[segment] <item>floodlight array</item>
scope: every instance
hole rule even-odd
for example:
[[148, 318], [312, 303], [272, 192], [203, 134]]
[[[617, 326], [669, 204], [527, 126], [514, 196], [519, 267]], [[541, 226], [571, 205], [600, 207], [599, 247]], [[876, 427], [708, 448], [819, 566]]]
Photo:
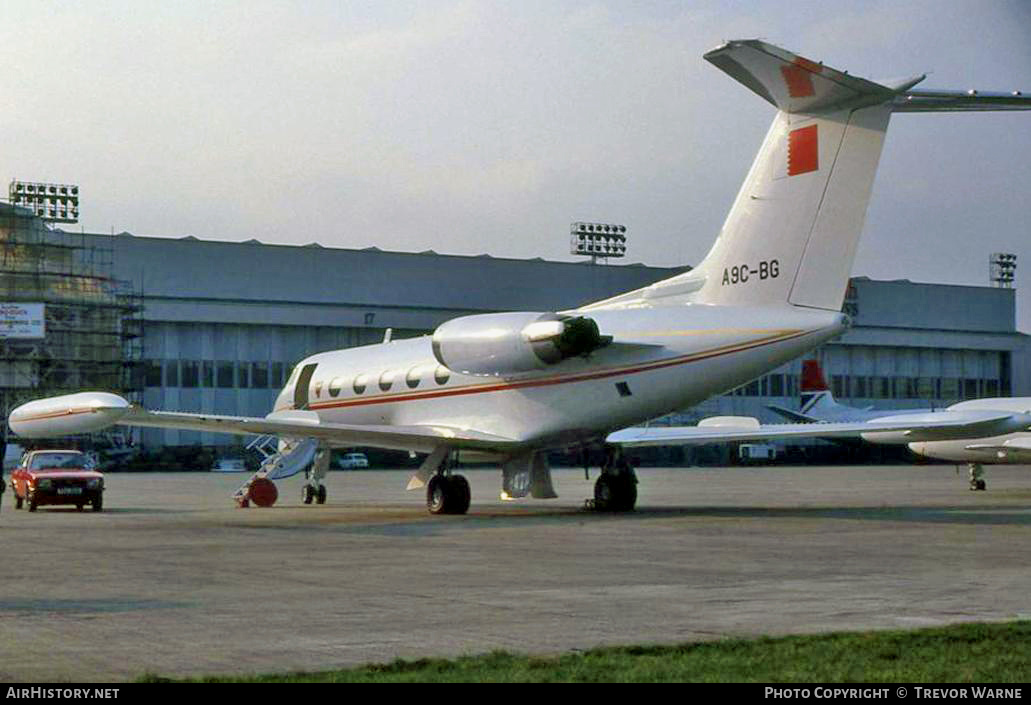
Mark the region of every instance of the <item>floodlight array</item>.
[[9, 191], [9, 199], [11, 204], [31, 209], [41, 219], [53, 222], [74, 223], [78, 221], [79, 213], [79, 189], [78, 185], [15, 181], [10, 182]]
[[989, 260], [990, 279], [992, 283], [999, 287], [1006, 288], [1011, 288], [1015, 279], [1015, 274], [1017, 255], [1009, 253], [996, 252], [991, 254]]
[[626, 226], [614, 224], [581, 222], [573, 222], [570, 227], [570, 253], [576, 255], [586, 255], [594, 257], [624, 257], [626, 252]]

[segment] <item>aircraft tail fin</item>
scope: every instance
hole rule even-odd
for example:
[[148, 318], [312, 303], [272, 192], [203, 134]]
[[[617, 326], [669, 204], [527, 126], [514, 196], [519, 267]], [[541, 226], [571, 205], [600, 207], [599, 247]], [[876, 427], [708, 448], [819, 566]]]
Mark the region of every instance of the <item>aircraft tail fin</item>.
[[829, 390], [818, 360], [814, 359], [805, 359], [802, 364], [802, 371], [800, 387], [802, 392], [815, 392]]
[[721, 305], [758, 305], [783, 303], [836, 311], [841, 308], [890, 117], [895, 112], [1031, 109], [1031, 97], [1020, 94], [912, 90], [925, 75], [895, 81], [875, 82], [848, 74], [758, 40], [732, 40], [705, 54], [705, 59], [778, 108], [775, 119], [714, 244], [705, 259], [693, 270], [650, 286], [589, 305], [584, 310], [623, 305], [647, 299], [652, 306], [674, 305], [686, 302]]
[[986, 94], [983, 98], [954, 92], [911, 91], [925, 76], [880, 83], [857, 77], [757, 40], [731, 41], [704, 55], [708, 61], [778, 108], [776, 117], [711, 251], [698, 267], [678, 278], [695, 283], [690, 300], [707, 304], [754, 305], [780, 302], [835, 311], [841, 308], [890, 117], [896, 111], [1031, 108], [1031, 99], [1016, 95]]

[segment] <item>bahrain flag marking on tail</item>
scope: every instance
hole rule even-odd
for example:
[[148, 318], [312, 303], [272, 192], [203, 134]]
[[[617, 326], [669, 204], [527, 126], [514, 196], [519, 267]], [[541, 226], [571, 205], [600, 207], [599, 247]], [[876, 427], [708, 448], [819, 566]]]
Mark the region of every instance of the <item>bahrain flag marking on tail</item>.
[[819, 170], [819, 148], [818, 125], [813, 124], [808, 126], [792, 130], [788, 135], [787, 164], [787, 176], [792, 176]]

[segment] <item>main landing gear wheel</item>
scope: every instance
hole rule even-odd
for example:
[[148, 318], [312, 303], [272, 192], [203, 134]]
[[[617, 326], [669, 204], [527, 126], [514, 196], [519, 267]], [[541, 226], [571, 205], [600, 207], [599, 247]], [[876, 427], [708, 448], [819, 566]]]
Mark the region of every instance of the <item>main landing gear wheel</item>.
[[305, 484], [302, 488], [302, 502], [307, 505], [312, 504], [315, 494], [315, 489], [309, 484]]
[[467, 514], [471, 499], [471, 493], [469, 484], [465, 477], [460, 475], [436, 475], [430, 479], [427, 488], [427, 507], [431, 514]]
[[618, 475], [612, 474], [603, 474], [597, 479], [594, 489], [594, 507], [595, 511], [612, 512], [623, 512], [632, 511], [636, 505], [637, 495], [637, 486], [636, 478], [631, 473], [622, 473]]
[[969, 489], [972, 491], [982, 491], [986, 490], [986, 483], [983, 478], [984, 474], [984, 470], [980, 463], [969, 463]]
[[327, 497], [327, 491], [325, 485], [320, 485], [315, 493], [315, 499], [316, 503], [320, 505], [325, 504]]

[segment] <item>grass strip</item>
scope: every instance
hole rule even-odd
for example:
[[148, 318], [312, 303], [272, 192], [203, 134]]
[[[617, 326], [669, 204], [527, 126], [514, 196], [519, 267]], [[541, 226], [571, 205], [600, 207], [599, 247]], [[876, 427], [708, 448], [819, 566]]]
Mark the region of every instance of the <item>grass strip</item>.
[[[934, 682], [1021, 683], [1031, 681], [1031, 620], [1002, 623], [973, 623], [914, 630], [849, 632], [750, 639], [730, 639], [665, 646], [607, 647], [550, 656], [527, 656], [498, 651], [483, 655], [446, 659], [404, 660], [331, 671], [256, 675], [231, 675], [187, 679], [181, 682], [332, 682], [336, 683], [439, 682], [766, 682], [784, 683], [897, 682]], [[172, 682], [153, 673], [141, 677], [140, 682]]]

